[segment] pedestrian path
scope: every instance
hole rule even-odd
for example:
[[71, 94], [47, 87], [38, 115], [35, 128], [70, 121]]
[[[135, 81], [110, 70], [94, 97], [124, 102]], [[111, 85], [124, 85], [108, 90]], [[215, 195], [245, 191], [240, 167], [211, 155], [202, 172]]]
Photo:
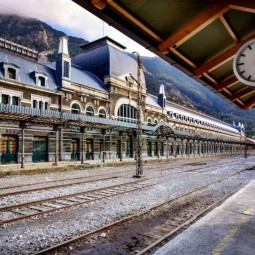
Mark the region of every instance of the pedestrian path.
[[172, 240], [157, 251], [154, 255], [255, 255], [255, 181], [252, 181], [227, 200], [220, 206], [216, 208], [194, 224]]

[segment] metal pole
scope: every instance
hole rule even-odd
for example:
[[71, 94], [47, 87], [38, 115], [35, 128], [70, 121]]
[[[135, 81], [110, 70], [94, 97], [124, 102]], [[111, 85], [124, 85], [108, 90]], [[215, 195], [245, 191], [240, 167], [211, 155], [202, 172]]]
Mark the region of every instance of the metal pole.
[[22, 130], [22, 148], [21, 163], [21, 168], [25, 168], [24, 162], [24, 158], [25, 144], [25, 128], [27, 128], [27, 126], [25, 122], [21, 121], [19, 125]]
[[102, 158], [102, 162], [105, 162], [106, 150], [105, 141], [106, 143], [105, 139], [106, 131], [104, 128], [102, 131], [102, 139], [103, 137], [102, 142], [102, 151], [103, 149]]
[[247, 143], [246, 134], [245, 136], [245, 153], [244, 158], [247, 158], [248, 155], [247, 150], [248, 149], [247, 146], [248, 148]]
[[81, 134], [81, 140], [82, 138], [81, 144], [82, 148], [81, 149], [82, 154], [81, 157], [81, 164], [84, 164], [84, 135], [85, 129], [83, 126], [80, 130]]
[[137, 66], [138, 64], [137, 73], [137, 116], [136, 141], [136, 173], [134, 176], [134, 177], [141, 178], [143, 174], [142, 152], [142, 135], [141, 116], [141, 106], [142, 102], [141, 85], [140, 81], [141, 83], [140, 71], [142, 67], [142, 64], [140, 55], [138, 52], [134, 52], [132, 53], [137, 55]]
[[58, 125], [54, 126], [55, 136], [55, 159], [54, 166], [57, 166], [58, 164], [58, 126], [56, 126]]
[[24, 133], [25, 129], [23, 127], [22, 129], [22, 149], [21, 164], [21, 168], [25, 168], [24, 163], [24, 151], [25, 147], [24, 142]]
[[120, 161], [124, 160], [123, 159], [123, 132], [121, 132], [119, 133], [120, 137]]

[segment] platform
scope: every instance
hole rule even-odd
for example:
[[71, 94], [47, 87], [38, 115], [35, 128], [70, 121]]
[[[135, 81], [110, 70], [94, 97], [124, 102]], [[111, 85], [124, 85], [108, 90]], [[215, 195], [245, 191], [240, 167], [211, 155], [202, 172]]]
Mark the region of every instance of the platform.
[[228, 199], [220, 206], [216, 208], [172, 240], [157, 251], [153, 255], [233, 255], [255, 255], [255, 181], [252, 181]]

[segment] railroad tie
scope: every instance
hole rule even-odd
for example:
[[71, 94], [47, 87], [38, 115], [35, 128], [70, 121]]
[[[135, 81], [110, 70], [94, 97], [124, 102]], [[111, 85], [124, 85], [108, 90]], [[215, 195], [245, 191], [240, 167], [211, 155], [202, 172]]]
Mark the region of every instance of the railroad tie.
[[42, 212], [42, 211], [46, 211], [47, 209], [42, 207], [36, 206], [28, 206], [28, 208]]
[[25, 212], [27, 211], [17, 210], [11, 210], [11, 212], [16, 213], [21, 215], [25, 215], [26, 216], [30, 214], [31, 213]]

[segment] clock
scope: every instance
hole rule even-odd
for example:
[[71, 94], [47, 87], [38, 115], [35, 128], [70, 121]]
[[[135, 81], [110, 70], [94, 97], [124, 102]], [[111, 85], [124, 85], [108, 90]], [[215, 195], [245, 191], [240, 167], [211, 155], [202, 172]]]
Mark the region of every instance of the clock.
[[241, 82], [249, 86], [251, 86], [255, 87], [255, 39], [253, 39], [245, 44], [241, 46], [241, 47], [236, 54], [233, 63], [233, 70], [235, 75], [238, 79]]

